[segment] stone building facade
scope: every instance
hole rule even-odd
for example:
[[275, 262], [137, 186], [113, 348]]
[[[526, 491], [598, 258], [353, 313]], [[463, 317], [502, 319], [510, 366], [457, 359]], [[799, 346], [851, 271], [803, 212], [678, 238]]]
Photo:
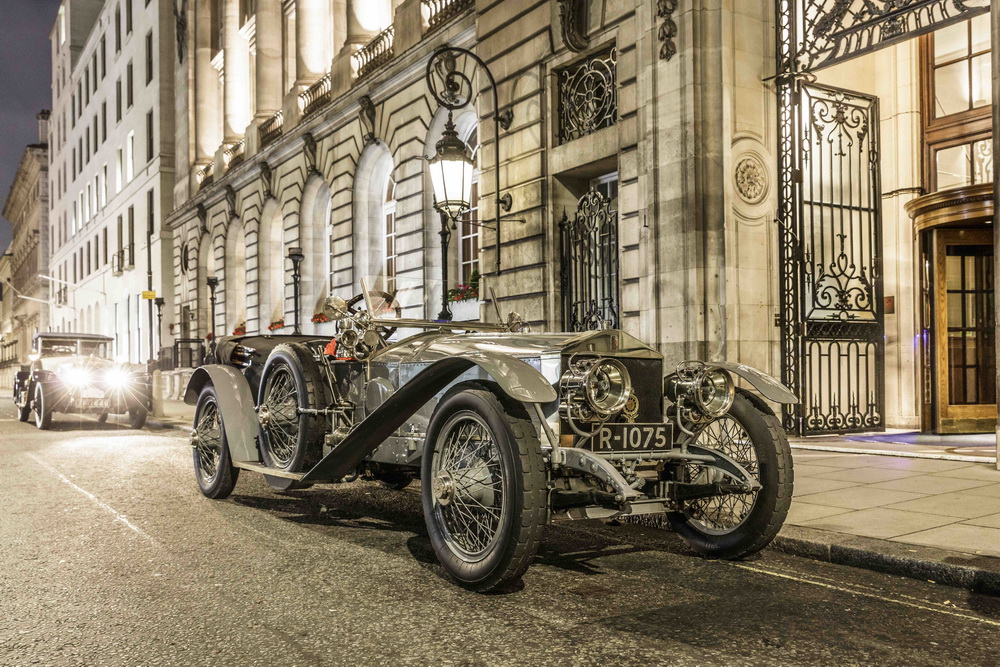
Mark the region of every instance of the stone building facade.
[[154, 290], [170, 303], [173, 297], [172, 254], [169, 235], [161, 224], [165, 212], [172, 210], [174, 151], [173, 103], [174, 21], [172, 0], [63, 0], [51, 33], [53, 106], [49, 140], [51, 181], [49, 286], [53, 303], [51, 322], [53, 330], [104, 334], [115, 338], [115, 355], [136, 362], [156, 358], [159, 345], [168, 345], [169, 305], [164, 312], [164, 341], [159, 341], [153, 301], [142, 294]]
[[[181, 3], [175, 77], [177, 129], [175, 207], [166, 224], [173, 232], [176, 285], [172, 315], [185, 337], [276, 328], [293, 320], [288, 248], [304, 249], [302, 330], [332, 333], [332, 325], [309, 322], [327, 294], [356, 295], [362, 276], [424, 281], [428, 290], [441, 275], [439, 227], [427, 164], [448, 116], [426, 88], [427, 63], [440, 45], [470, 48], [488, 65], [496, 82], [500, 113], [511, 123], [496, 136], [492, 97], [481, 71], [473, 75], [475, 100], [454, 119], [478, 156], [477, 224], [453, 233], [469, 243], [452, 243], [448, 274], [466, 279], [470, 253], [476, 256], [481, 296], [494, 288], [506, 310], [518, 311], [539, 330], [616, 325], [658, 346], [671, 363], [687, 358], [740, 360], [788, 381], [803, 398], [802, 407], [785, 416], [790, 430], [842, 431], [919, 426], [922, 413], [918, 247], [904, 202], [926, 191], [918, 142], [920, 70], [915, 55], [932, 30], [983, 14], [989, 2], [937, 0], [931, 22], [893, 4], [880, 2], [870, 25], [852, 26], [829, 0], [782, 0], [757, 4], [727, 0], [372, 0], [218, 0]], [[812, 42], [786, 27], [792, 4], [809, 30], [824, 25], [839, 67], [822, 69], [826, 81], [885, 98], [869, 121], [882, 128], [881, 186], [866, 190], [867, 204], [883, 218], [880, 240], [866, 256], [878, 270], [853, 279], [863, 294], [858, 314], [838, 306], [820, 322], [810, 322], [794, 305], [817, 283], [797, 233], [805, 203], [798, 199], [803, 145], [784, 112], [812, 76]], [[497, 272], [497, 204], [500, 194], [511, 196], [500, 225], [501, 271]], [[209, 276], [219, 278], [215, 322], [210, 322]], [[840, 37], [864, 31], [866, 56]], [[871, 316], [862, 341], [847, 326]], [[808, 202], [853, 211], [849, 202]]]
[[38, 276], [47, 273], [51, 239], [49, 224], [49, 167], [48, 144], [50, 115], [48, 111], [38, 113], [39, 141], [26, 147], [3, 207], [3, 217], [14, 225], [12, 243], [5, 252], [8, 274], [0, 277], [3, 282], [3, 307], [0, 314], [0, 383], [11, 379], [14, 367], [27, 360], [33, 335], [49, 328], [48, 284]]

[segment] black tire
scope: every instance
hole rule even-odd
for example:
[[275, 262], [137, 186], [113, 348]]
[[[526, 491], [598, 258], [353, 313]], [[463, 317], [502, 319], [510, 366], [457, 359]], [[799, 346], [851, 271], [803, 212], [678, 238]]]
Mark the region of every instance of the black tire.
[[[476, 386], [454, 393], [440, 404], [431, 420], [422, 463], [422, 496], [425, 519], [431, 543], [439, 561], [459, 585], [474, 591], [485, 592], [519, 579], [530, 565], [538, 548], [546, 518], [546, 478], [539, 440], [531, 420], [520, 406], [509, 402], [505, 404], [491, 391]], [[448, 508], [459, 501], [467, 512], [466, 498], [486, 510], [487, 515], [476, 509], [474, 513], [491, 524], [485, 530], [492, 536], [479, 552], [469, 551], [470, 540], [483, 538], [455, 524], [465, 522], [458, 508]], [[475, 432], [469, 432], [462, 446], [461, 428], [482, 429], [478, 438], [490, 437], [492, 446], [477, 445], [473, 450], [464, 449], [466, 456], [450, 462], [463, 472], [454, 477], [441, 468], [441, 456], [457, 446], [469, 447]], [[449, 442], [449, 436], [457, 430], [460, 435]], [[476, 456], [485, 456], [486, 450], [491, 452], [485, 461]]]
[[[312, 414], [298, 414], [297, 409], [315, 409], [325, 407], [325, 387], [321, 372], [306, 345], [295, 343], [277, 345], [269, 356], [261, 376], [258, 400], [258, 412], [261, 424], [261, 451], [263, 462], [267, 467], [295, 472], [306, 471], [318, 462], [322, 454], [322, 444], [327, 422], [323, 416]], [[281, 480], [282, 490], [287, 490], [288, 480]]]
[[192, 449], [196, 481], [204, 496], [214, 499], [223, 499], [229, 496], [237, 483], [239, 475], [239, 469], [232, 466], [222, 418], [214, 385], [208, 383], [202, 390], [196, 408], [194, 423], [195, 436]]
[[130, 428], [137, 430], [142, 429], [146, 422], [148, 414], [147, 410], [143, 407], [139, 407], [128, 410]]
[[103, 412], [98, 415], [97, 422], [101, 424], [102, 424], [106, 423], [109, 417], [109, 413], [107, 412]]
[[31, 411], [31, 406], [30, 401], [26, 401], [25, 405], [20, 406], [15, 403], [17, 410], [18, 420], [22, 422], [27, 422], [29, 419]]
[[[737, 394], [728, 415], [715, 422], [698, 438], [697, 444], [719, 450], [735, 459], [757, 478], [763, 487], [745, 504], [740, 497], [728, 513], [719, 501], [722, 497], [708, 498], [690, 501], [683, 511], [667, 514], [671, 527], [698, 553], [712, 558], [740, 559], [759, 551], [771, 542], [782, 526], [791, 503], [793, 487], [793, 474], [790, 448], [782, 426], [776, 417], [757, 408], [744, 396]], [[701, 470], [701, 466], [690, 465], [685, 468], [689, 480]], [[749, 437], [749, 443], [741, 445], [738, 438], [744, 434]]]
[[396, 472], [380, 472], [373, 475], [374, 479], [383, 487], [392, 490], [399, 491], [404, 489], [410, 485], [413, 480], [413, 477], [404, 473]]
[[35, 415], [35, 422], [38, 429], [43, 430], [47, 430], [51, 428], [52, 418], [52, 408], [47, 403], [44, 390], [40, 384], [36, 386], [34, 401], [32, 405]]

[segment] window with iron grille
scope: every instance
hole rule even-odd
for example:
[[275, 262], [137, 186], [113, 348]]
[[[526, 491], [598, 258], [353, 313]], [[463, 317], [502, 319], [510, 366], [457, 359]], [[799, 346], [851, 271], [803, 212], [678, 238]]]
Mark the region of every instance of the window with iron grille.
[[617, 109], [617, 48], [612, 48], [558, 71], [558, 141], [563, 144], [616, 124], [618, 116]]

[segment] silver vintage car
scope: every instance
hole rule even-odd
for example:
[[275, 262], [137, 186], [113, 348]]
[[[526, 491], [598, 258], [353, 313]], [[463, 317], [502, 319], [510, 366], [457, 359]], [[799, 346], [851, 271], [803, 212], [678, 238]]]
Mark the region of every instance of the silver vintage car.
[[215, 362], [194, 371], [184, 400], [197, 406], [192, 437], [194, 472], [202, 494], [219, 500], [231, 494], [241, 469], [263, 474], [272, 489], [282, 491], [368, 478], [399, 489], [419, 479], [428, 534], [439, 561], [458, 584], [475, 591], [488, 591], [517, 580], [533, 561], [545, 525], [553, 521], [661, 514], [698, 554], [739, 559], [766, 547], [781, 527], [792, 497], [792, 463], [787, 439], [768, 403], [794, 403], [797, 398], [773, 378], [743, 364], [687, 362], [665, 370], [662, 354], [623, 331], [611, 329], [578, 333], [532, 333], [515, 313], [495, 323], [430, 321], [403, 317], [408, 308], [399, 288], [388, 294], [362, 284], [364, 293], [350, 300], [327, 298], [325, 313], [338, 324], [334, 337], [258, 335], [219, 338]]

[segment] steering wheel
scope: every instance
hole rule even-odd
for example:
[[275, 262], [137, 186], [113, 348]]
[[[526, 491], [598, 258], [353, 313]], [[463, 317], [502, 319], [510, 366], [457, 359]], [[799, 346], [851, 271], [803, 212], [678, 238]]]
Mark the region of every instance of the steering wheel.
[[[379, 298], [383, 299], [385, 304], [395, 304], [394, 310], [397, 318], [402, 318], [402, 308], [395, 300], [394, 296], [386, 292], [378, 290], [369, 290], [369, 295], [374, 299]], [[363, 293], [355, 296], [346, 302], [347, 308], [347, 312], [352, 316], [357, 314], [359, 310], [356, 306], [366, 300]], [[375, 328], [382, 341], [388, 340], [396, 331], [398, 327], [380, 325]]]

